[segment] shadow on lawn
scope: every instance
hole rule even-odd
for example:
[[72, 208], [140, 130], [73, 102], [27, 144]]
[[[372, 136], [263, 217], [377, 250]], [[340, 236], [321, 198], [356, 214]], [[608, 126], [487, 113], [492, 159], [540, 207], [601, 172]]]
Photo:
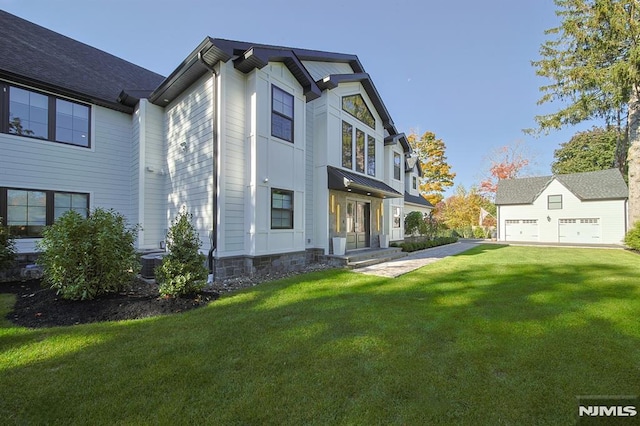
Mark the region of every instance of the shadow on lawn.
[[[372, 277], [341, 270], [313, 273], [251, 288], [184, 315], [131, 322], [41, 330], [14, 329], [13, 335], [0, 335], [0, 355], [12, 353], [2, 371], [5, 385], [0, 388], [0, 416], [24, 422], [40, 420], [80, 422], [98, 415], [117, 423], [177, 419], [187, 423], [216, 418], [216, 422], [255, 423], [336, 423], [399, 422], [403, 423], [472, 422], [481, 411], [487, 423], [568, 423], [574, 420], [576, 394], [629, 394], [640, 380], [637, 366], [639, 331], [634, 319], [640, 314], [638, 286], [631, 281], [639, 272], [635, 266], [576, 262], [567, 267], [536, 258], [536, 264], [516, 258], [512, 264], [498, 260], [490, 253], [503, 247], [486, 245], [457, 256], [490, 255], [486, 263], [471, 260], [449, 267], [424, 268], [397, 279]], [[52, 340], [69, 340], [69, 349], [38, 354], [38, 346]], [[83, 401], [82, 406], [71, 406], [64, 401]]]

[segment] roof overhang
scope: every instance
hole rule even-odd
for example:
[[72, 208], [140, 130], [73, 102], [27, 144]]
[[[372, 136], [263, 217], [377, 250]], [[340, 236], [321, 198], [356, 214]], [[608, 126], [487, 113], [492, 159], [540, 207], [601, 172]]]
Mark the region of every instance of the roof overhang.
[[403, 198], [402, 194], [383, 182], [374, 179], [341, 169], [330, 166], [327, 166], [328, 178], [328, 188], [341, 191], [350, 192], [383, 199], [390, 198]]
[[396, 132], [392, 133], [390, 131], [391, 135], [384, 138], [384, 144], [386, 146], [393, 145], [397, 143], [401, 145], [405, 153], [411, 153], [412, 149], [409, 144], [408, 140], [405, 134]]
[[321, 91], [296, 54], [295, 49], [282, 47], [268, 46], [222, 39], [213, 39], [207, 36], [198, 46], [150, 96], [150, 101], [156, 105], [165, 106], [196, 81], [212, 69], [219, 62], [227, 62], [233, 59], [234, 67], [245, 74], [257, 69], [262, 69], [270, 62], [282, 62], [290, 71], [303, 88], [307, 102], [316, 99], [321, 96]]
[[342, 83], [346, 83], [359, 82], [362, 86], [374, 105], [374, 107], [380, 116], [383, 122], [383, 127], [390, 133], [396, 133], [395, 130], [394, 124], [389, 113], [371, 79], [368, 73], [360, 72], [362, 73], [344, 74], [335, 74], [329, 75], [316, 82], [318, 86], [321, 90], [332, 90]]

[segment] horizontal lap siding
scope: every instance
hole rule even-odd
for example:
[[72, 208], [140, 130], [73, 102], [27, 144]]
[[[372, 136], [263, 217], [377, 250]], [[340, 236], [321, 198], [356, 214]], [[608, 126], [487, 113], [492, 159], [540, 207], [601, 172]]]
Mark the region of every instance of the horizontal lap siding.
[[98, 107], [93, 107], [94, 111], [92, 149], [83, 148], [11, 135], [0, 134], [0, 145], [2, 152], [0, 159], [0, 186], [18, 187], [32, 189], [86, 192], [91, 193], [91, 207], [113, 208], [131, 219], [135, 217], [135, 213], [131, 206], [131, 181], [132, 127], [130, 115]]
[[223, 195], [222, 200], [219, 236], [222, 240], [222, 248], [217, 252], [219, 256], [244, 253], [245, 192], [245, 104], [244, 100], [245, 76], [231, 67], [225, 67], [223, 74], [223, 83], [224, 89], [222, 113], [223, 136], [221, 142], [221, 188]]
[[[131, 224], [136, 223], [136, 211], [132, 205], [132, 168], [136, 159], [132, 157], [132, 119], [131, 115], [100, 107], [92, 106], [92, 148], [89, 149], [12, 135], [0, 134], [0, 186], [42, 190], [67, 191], [89, 193], [91, 207], [111, 208], [124, 215]], [[35, 251], [35, 239], [19, 240], [19, 252]]]
[[193, 222], [200, 237], [204, 251], [210, 248], [209, 232], [212, 227], [212, 213], [214, 192], [213, 183], [213, 120], [212, 76], [205, 76], [189, 88], [165, 110], [165, 125], [167, 160], [165, 177], [167, 186], [169, 222], [174, 219], [182, 206], [186, 206], [188, 212], [193, 215]]
[[346, 63], [331, 63], [327, 62], [307, 61], [303, 61], [303, 64], [312, 76], [315, 81], [319, 80], [329, 75], [336, 74], [349, 74], [354, 73], [350, 65]]

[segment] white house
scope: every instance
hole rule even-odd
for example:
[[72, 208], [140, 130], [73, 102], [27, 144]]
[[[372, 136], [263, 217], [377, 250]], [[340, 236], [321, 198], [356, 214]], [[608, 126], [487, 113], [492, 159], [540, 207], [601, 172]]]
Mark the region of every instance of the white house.
[[412, 152], [404, 134], [398, 132], [372, 80], [355, 55], [326, 52], [210, 38], [205, 38], [167, 78], [2, 11], [0, 13], [0, 216], [18, 237], [18, 250], [23, 253], [32, 253], [44, 227], [69, 208], [84, 212], [96, 207], [112, 208], [125, 215], [131, 224], [141, 224], [136, 246], [141, 250], [160, 249], [172, 219], [183, 206], [192, 214], [202, 242], [218, 277], [237, 275], [271, 267], [292, 268], [333, 252], [332, 237], [345, 237], [347, 250], [378, 247], [382, 236], [388, 235], [392, 241], [403, 238], [407, 160]]
[[616, 169], [609, 170], [561, 175], [501, 180], [498, 184], [496, 196], [498, 231], [498, 241], [519, 241], [588, 244], [621, 244], [627, 229], [627, 210], [628, 188], [620, 172]]
[[414, 211], [418, 211], [424, 215], [430, 214], [434, 207], [430, 202], [420, 195], [419, 186], [419, 180], [423, 175], [420, 161], [415, 155], [406, 160], [404, 202], [405, 216]]

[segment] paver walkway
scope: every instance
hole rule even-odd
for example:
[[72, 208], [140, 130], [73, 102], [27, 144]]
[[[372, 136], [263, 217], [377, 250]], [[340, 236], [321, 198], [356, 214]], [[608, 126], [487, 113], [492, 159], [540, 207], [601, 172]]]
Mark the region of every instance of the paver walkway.
[[428, 264], [435, 262], [448, 256], [451, 256], [466, 251], [478, 245], [478, 242], [474, 242], [464, 241], [414, 252], [403, 258], [352, 270], [355, 272], [366, 274], [393, 278], [405, 274]]

